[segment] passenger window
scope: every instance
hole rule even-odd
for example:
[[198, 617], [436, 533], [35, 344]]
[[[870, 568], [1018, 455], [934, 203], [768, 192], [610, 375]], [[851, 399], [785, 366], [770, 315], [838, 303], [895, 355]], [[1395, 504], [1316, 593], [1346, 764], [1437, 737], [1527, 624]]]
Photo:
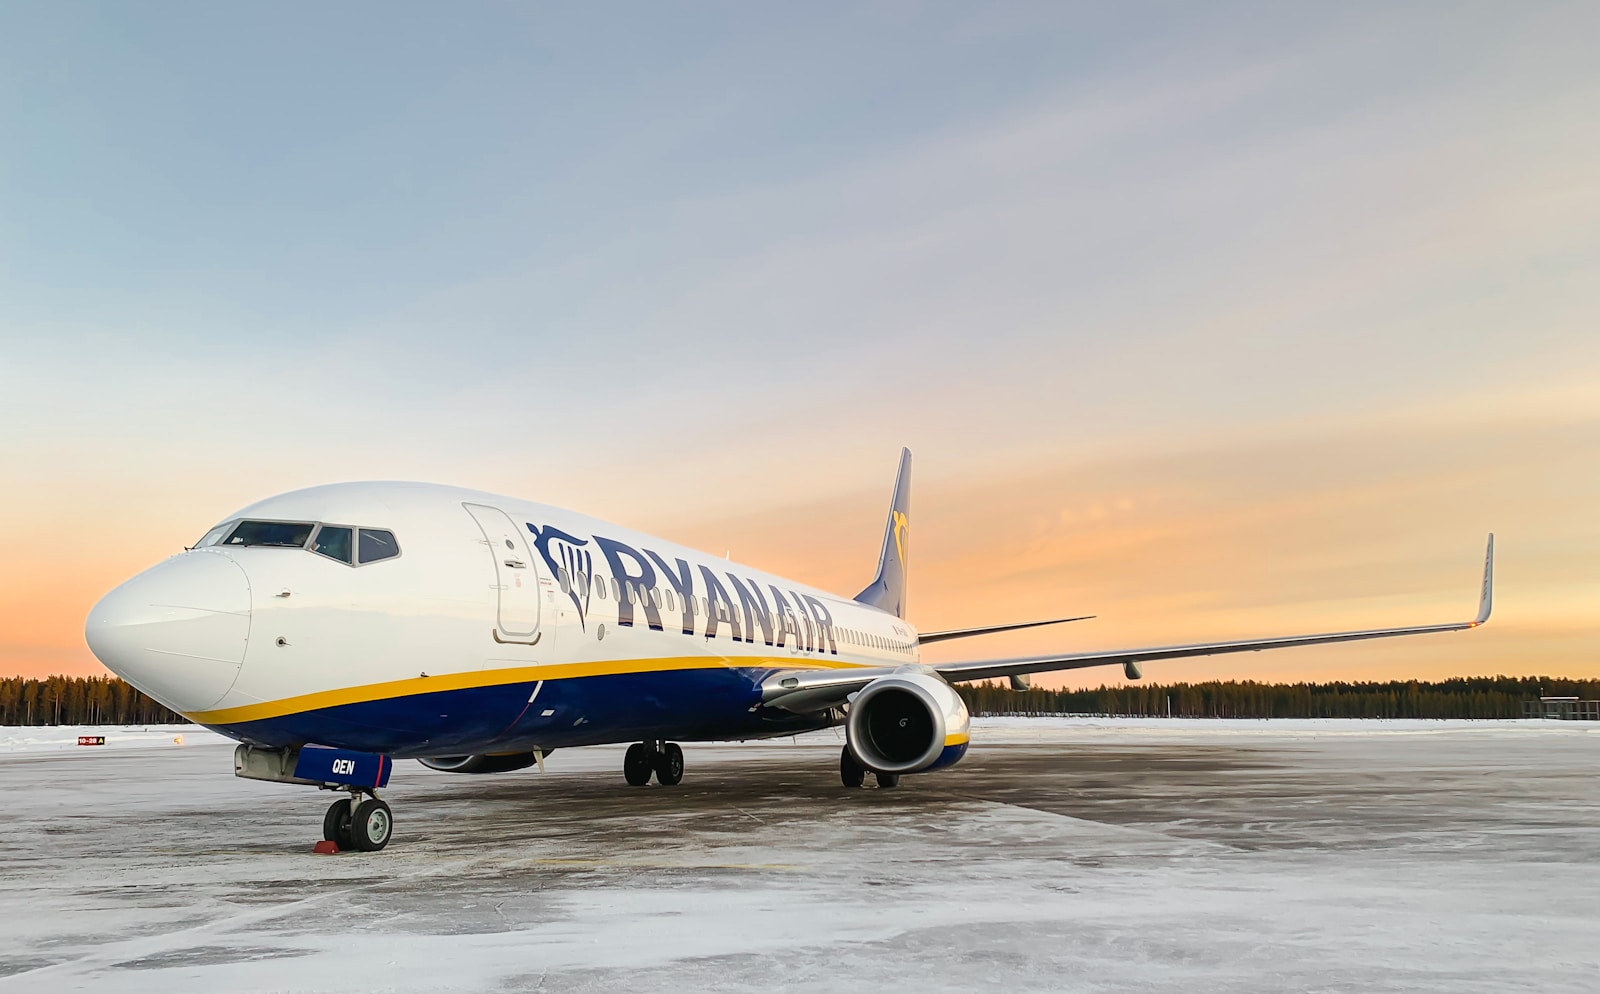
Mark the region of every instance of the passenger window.
[[557, 574], [559, 586], [563, 594], [570, 594], [572, 590], [571, 578], [564, 567], [559, 569]]
[[594, 577], [594, 592], [598, 599], [603, 600], [607, 600], [607, 587], [604, 577]]
[[613, 599], [621, 603], [622, 597], [621, 588], [616, 578], [612, 577], [610, 580], [610, 588]]
[[311, 550], [319, 554], [346, 564], [353, 563], [352, 550], [353, 529], [346, 527], [323, 525], [318, 529]]
[[386, 530], [360, 529], [358, 542], [359, 562], [365, 564], [398, 556], [399, 550], [392, 532]]

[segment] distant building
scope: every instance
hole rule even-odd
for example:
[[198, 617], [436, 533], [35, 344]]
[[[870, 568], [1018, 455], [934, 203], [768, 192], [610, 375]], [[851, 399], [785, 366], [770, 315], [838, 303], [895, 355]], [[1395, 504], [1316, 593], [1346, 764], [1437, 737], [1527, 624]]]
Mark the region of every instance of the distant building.
[[1544, 696], [1536, 701], [1525, 701], [1523, 705], [1524, 717], [1533, 718], [1600, 721], [1600, 700], [1582, 700], [1577, 697], [1553, 696]]

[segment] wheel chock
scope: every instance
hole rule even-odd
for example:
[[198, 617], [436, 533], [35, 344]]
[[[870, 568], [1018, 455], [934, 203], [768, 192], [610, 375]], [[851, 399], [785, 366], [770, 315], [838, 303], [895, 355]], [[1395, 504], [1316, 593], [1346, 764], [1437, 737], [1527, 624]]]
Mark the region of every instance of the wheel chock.
[[324, 840], [316, 843], [313, 848], [313, 854], [326, 855], [333, 855], [340, 854], [341, 850], [336, 842], [329, 840]]

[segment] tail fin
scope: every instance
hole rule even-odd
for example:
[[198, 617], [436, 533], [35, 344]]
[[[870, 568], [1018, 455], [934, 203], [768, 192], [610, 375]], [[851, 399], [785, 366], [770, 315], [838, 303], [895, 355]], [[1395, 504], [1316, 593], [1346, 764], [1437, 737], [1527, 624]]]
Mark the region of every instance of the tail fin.
[[904, 618], [906, 605], [906, 587], [909, 547], [909, 496], [912, 455], [908, 448], [903, 447], [876, 576], [872, 583], [853, 599]]

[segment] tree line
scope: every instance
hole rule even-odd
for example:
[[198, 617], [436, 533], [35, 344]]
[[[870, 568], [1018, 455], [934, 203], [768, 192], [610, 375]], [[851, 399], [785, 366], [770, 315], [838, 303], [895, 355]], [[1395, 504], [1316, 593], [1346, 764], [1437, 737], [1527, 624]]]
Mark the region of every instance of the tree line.
[[[1034, 689], [1017, 692], [1000, 682], [957, 686], [973, 715], [1063, 715], [1212, 717], [1235, 718], [1519, 718], [1524, 702], [1546, 695], [1600, 699], [1600, 680], [1495, 676], [1423, 681], [1296, 683], [1241, 681], [1107, 686], [1081, 691]], [[187, 720], [115, 677], [51, 677], [45, 678], [0, 677], [0, 725], [65, 725], [182, 723]]]
[[1600, 680], [1494, 676], [1425, 681], [1294, 683], [1239, 681], [1108, 686], [1082, 691], [1036, 689], [1013, 691], [1000, 682], [961, 686], [957, 688], [973, 715], [1038, 715], [1159, 716], [1233, 718], [1522, 718], [1523, 703], [1547, 695], [1600, 699]]
[[185, 723], [187, 719], [158, 703], [122, 680], [112, 677], [78, 677], [52, 676], [43, 679], [18, 677], [0, 678], [0, 725], [68, 725]]

